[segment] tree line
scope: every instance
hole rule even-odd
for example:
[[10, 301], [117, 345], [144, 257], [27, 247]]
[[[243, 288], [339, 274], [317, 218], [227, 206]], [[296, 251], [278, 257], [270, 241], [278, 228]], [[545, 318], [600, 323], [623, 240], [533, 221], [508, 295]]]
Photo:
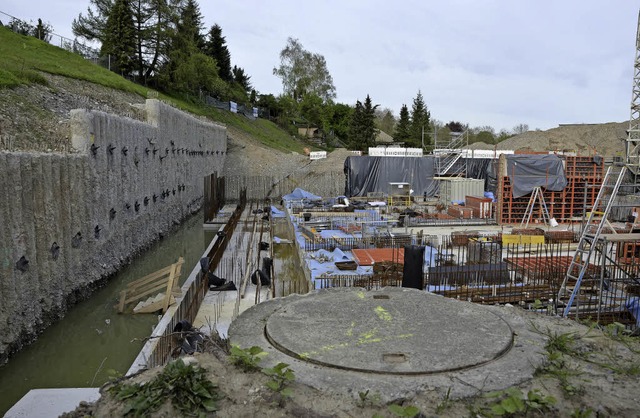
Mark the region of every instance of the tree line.
[[178, 95], [199, 95], [203, 90], [223, 100], [232, 100], [247, 104], [251, 99], [253, 91], [249, 76], [244, 69], [231, 63], [231, 56], [220, 26], [215, 23], [206, 33], [198, 3], [194, 0], [90, 0], [90, 5], [85, 13], [78, 16], [72, 23], [72, 31], [76, 37], [101, 43], [101, 54], [109, 56], [112, 70], [139, 83]]

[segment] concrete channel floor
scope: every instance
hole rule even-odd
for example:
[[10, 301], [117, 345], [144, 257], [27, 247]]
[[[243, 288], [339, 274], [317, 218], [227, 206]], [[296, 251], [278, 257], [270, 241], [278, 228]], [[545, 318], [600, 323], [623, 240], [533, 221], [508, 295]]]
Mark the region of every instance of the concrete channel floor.
[[280, 362], [290, 364], [296, 375], [296, 380], [324, 391], [356, 394], [367, 390], [389, 400], [407, 397], [426, 390], [440, 390], [456, 397], [472, 396], [484, 391], [500, 390], [531, 378], [537, 366], [544, 361], [540, 339], [517, 314], [508, 314], [511, 308], [478, 305], [446, 298], [419, 290], [404, 288], [388, 288], [372, 291], [354, 288], [335, 288], [268, 300], [245, 311], [230, 325], [229, 336], [231, 343], [244, 347], [259, 346], [268, 353], [261, 362], [262, 367], [271, 367]]
[[4, 416], [6, 418], [36, 418], [57, 417], [64, 413], [72, 411], [76, 408], [81, 401], [90, 402], [96, 402], [100, 397], [99, 388], [61, 388], [59, 389], [32, 389], [15, 404]]

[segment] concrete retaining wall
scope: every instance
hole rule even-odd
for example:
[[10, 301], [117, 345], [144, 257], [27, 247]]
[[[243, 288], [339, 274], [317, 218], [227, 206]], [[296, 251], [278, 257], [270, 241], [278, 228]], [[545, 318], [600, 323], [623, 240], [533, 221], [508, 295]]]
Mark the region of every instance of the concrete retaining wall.
[[156, 100], [148, 100], [146, 104], [147, 123], [98, 112], [79, 110], [72, 111], [72, 144], [77, 154], [0, 153], [0, 233], [0, 362], [6, 361], [9, 355], [34, 339], [39, 331], [62, 316], [69, 305], [89, 294], [93, 285], [113, 273], [125, 262], [201, 206], [203, 197], [203, 177], [215, 171], [221, 172], [226, 154], [226, 128], [190, 116]]

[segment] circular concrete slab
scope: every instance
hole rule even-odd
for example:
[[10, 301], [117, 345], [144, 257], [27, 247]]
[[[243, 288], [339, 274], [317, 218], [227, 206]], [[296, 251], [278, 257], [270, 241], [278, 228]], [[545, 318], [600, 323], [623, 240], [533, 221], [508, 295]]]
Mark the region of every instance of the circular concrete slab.
[[418, 392], [435, 390], [451, 398], [471, 396], [484, 392], [504, 389], [530, 379], [538, 366], [544, 362], [544, 340], [531, 327], [518, 308], [480, 305], [446, 298], [415, 289], [393, 288], [371, 291], [353, 288], [317, 290], [305, 295], [296, 295], [268, 300], [246, 310], [231, 324], [228, 335], [231, 343], [244, 348], [259, 346], [268, 354], [261, 359], [260, 367], [272, 367], [281, 362], [291, 365], [297, 380], [320, 390], [344, 394], [348, 393], [357, 398], [359, 392], [369, 391], [387, 400], [409, 397]]
[[285, 353], [303, 360], [324, 366], [357, 371], [393, 374], [428, 374], [474, 367], [496, 359], [509, 350], [513, 341], [511, 329], [505, 321], [478, 305], [467, 304], [461, 305], [449, 299], [437, 298], [426, 300], [424, 292], [404, 292], [398, 289], [389, 288], [380, 292], [366, 292], [362, 290], [351, 292], [325, 292], [317, 294], [312, 301], [307, 299], [292, 301], [269, 316], [265, 330], [267, 338], [277, 348]]

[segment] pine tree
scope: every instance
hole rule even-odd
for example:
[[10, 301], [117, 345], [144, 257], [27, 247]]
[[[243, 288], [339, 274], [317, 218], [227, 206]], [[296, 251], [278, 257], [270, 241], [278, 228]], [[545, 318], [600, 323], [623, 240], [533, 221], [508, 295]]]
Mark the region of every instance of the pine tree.
[[182, 45], [175, 45], [178, 47], [187, 49], [194, 48], [199, 51], [204, 50], [205, 42], [202, 33], [203, 28], [202, 17], [199, 6], [195, 0], [186, 0], [181, 12], [179, 21], [176, 26], [176, 32], [177, 38]]
[[[145, 82], [153, 75], [157, 73], [158, 67], [163, 60], [172, 30], [171, 26], [176, 19], [175, 15], [178, 9], [177, 4], [180, 0], [130, 0], [130, 6], [133, 14], [136, 58], [136, 71], [141, 82]], [[72, 30], [75, 36], [90, 41], [97, 41], [104, 44], [107, 35], [106, 30], [106, 25], [109, 14], [116, 0], [90, 0], [90, 5], [85, 15], [80, 14], [72, 23]]]
[[401, 108], [398, 122], [396, 125], [394, 136], [394, 142], [407, 142], [410, 137], [410, 122], [409, 112], [406, 104], [403, 104]]
[[422, 139], [424, 135], [424, 146], [427, 147], [430, 143], [430, 138], [429, 134], [430, 130], [430, 112], [428, 111], [423, 99], [421, 92], [419, 91], [416, 97], [413, 101], [411, 116], [410, 136], [407, 141], [408, 145], [416, 147], [423, 147]]
[[202, 28], [202, 18], [198, 5], [195, 0], [186, 0], [175, 23], [175, 29], [168, 44], [165, 62], [159, 72], [159, 80], [163, 87], [172, 90], [189, 90], [193, 93], [198, 93], [188, 86], [194, 86], [191, 79], [201, 76], [200, 71], [214, 72], [212, 74], [205, 74], [206, 78], [217, 77], [216, 65], [212, 58], [207, 56], [201, 52], [204, 45], [204, 39], [201, 32]]
[[205, 54], [215, 59], [218, 67], [218, 73], [221, 79], [227, 82], [233, 81], [233, 76], [231, 66], [231, 57], [226, 44], [226, 39], [222, 35], [222, 30], [220, 26], [215, 23], [211, 28], [208, 34], [208, 39], [205, 44], [204, 51]]
[[251, 77], [246, 74], [243, 68], [234, 65], [232, 71], [233, 77], [233, 81], [239, 85], [245, 92], [248, 95], [251, 90], [251, 84], [249, 81]]
[[362, 136], [365, 148], [371, 147], [375, 147], [375, 139], [378, 131], [375, 127], [375, 110], [379, 105], [372, 106], [372, 100], [368, 94], [364, 102], [363, 111]]
[[349, 147], [353, 150], [359, 150], [364, 151], [364, 142], [362, 132], [362, 128], [364, 120], [364, 109], [362, 103], [358, 100], [356, 103], [355, 108], [351, 117], [351, 121], [349, 126], [348, 139]]
[[107, 18], [105, 29], [105, 37], [101, 49], [101, 54], [111, 56], [110, 62], [113, 70], [123, 75], [127, 75], [131, 73], [134, 68], [135, 42], [133, 17], [130, 5], [129, 0], [116, 0]]

